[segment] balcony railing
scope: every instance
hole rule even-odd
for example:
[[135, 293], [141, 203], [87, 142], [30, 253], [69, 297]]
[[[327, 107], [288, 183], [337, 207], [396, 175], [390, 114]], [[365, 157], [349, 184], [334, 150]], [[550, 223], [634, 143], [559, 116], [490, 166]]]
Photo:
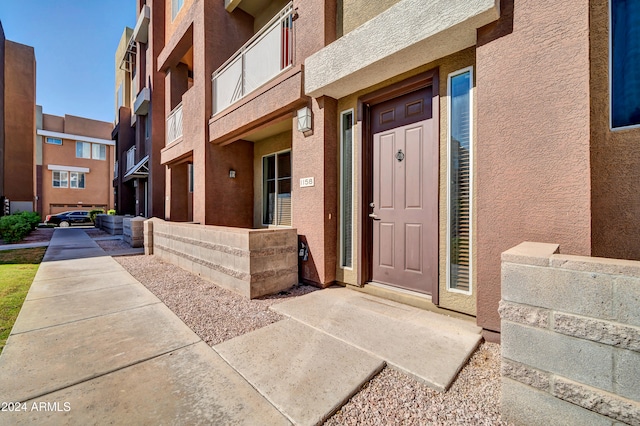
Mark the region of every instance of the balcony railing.
[[179, 138], [183, 135], [183, 116], [182, 103], [181, 103], [173, 109], [167, 118], [166, 145], [168, 145], [173, 142]]
[[133, 168], [136, 164], [135, 159], [135, 154], [136, 150], [135, 146], [126, 151], [126, 170], [127, 172]]
[[219, 112], [270, 80], [293, 64], [293, 4], [290, 3], [244, 45], [212, 75], [213, 85], [213, 114]]

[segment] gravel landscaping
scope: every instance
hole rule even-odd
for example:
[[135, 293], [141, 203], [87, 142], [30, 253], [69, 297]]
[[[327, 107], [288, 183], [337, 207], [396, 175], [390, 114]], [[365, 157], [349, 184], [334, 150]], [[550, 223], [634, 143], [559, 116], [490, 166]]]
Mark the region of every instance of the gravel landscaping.
[[[440, 393], [404, 374], [388, 367], [370, 381], [324, 424], [329, 425], [504, 425], [500, 418], [499, 404], [500, 394], [500, 345], [485, 342], [479, 347], [447, 393]], [[297, 286], [287, 292], [259, 299], [249, 300], [217, 286], [176, 266], [162, 261], [154, 256], [115, 257], [118, 262], [160, 299], [209, 345], [214, 345], [281, 320], [282, 316], [269, 310], [269, 306], [278, 303], [287, 298], [300, 296], [317, 289], [309, 286]]]

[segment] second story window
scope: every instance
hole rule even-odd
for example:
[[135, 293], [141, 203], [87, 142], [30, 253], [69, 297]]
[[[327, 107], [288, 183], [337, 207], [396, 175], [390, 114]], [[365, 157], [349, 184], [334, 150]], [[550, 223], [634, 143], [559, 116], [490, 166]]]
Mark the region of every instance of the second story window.
[[90, 159], [91, 157], [91, 144], [87, 142], [83, 142], [77, 141], [76, 144], [76, 158], [83, 158]]
[[105, 145], [97, 144], [93, 144], [92, 149], [92, 157], [93, 159], [102, 160], [106, 160], [106, 147]]
[[610, 56], [611, 74], [610, 79], [611, 89], [611, 128], [616, 129], [640, 125], [640, 2], [633, 0], [610, 0]]
[[182, 7], [184, 2], [184, 0], [172, 0], [172, 20], [175, 19], [175, 18]]
[[49, 144], [58, 145], [62, 145], [62, 139], [58, 138], [48, 137], [46, 137], [46, 143]]

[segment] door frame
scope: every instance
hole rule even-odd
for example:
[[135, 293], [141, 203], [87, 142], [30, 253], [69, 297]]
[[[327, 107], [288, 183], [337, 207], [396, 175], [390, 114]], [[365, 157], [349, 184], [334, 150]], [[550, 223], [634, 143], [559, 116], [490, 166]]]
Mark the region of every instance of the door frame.
[[[438, 150], [440, 154], [440, 110], [439, 87], [439, 67], [430, 70], [359, 97], [357, 109], [357, 119], [362, 125], [360, 180], [361, 189], [359, 199], [361, 209], [358, 227], [361, 236], [358, 275], [358, 284], [362, 286], [371, 281], [373, 264], [373, 224], [369, 217], [369, 205], [373, 200], [373, 135], [371, 131], [371, 110], [372, 106], [429, 86], [433, 87], [432, 94], [432, 118], [435, 122], [432, 134], [428, 135], [437, 141]], [[435, 282], [431, 297], [434, 304], [439, 304], [439, 282]], [[440, 168], [440, 159], [438, 154], [437, 167]], [[437, 202], [440, 203], [439, 196]]]

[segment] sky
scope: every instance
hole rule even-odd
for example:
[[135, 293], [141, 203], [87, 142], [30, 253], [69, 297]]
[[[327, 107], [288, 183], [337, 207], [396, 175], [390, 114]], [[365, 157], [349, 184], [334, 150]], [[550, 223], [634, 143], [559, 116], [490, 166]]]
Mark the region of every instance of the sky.
[[36, 104], [42, 105], [44, 113], [62, 116], [66, 114], [113, 122], [114, 118], [115, 52], [125, 26], [135, 27], [135, 0], [0, 0], [0, 16], [6, 39], [34, 47], [36, 59]]

